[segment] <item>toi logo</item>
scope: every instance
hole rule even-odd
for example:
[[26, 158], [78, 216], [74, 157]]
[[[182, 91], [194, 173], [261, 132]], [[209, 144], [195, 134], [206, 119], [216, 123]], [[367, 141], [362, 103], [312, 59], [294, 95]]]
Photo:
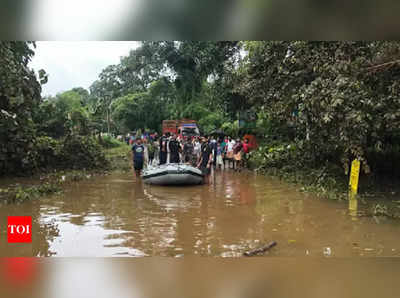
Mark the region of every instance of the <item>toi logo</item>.
[[32, 220], [30, 216], [9, 216], [8, 219], [8, 243], [30, 243], [32, 240], [32, 232], [31, 234], [32, 226]]

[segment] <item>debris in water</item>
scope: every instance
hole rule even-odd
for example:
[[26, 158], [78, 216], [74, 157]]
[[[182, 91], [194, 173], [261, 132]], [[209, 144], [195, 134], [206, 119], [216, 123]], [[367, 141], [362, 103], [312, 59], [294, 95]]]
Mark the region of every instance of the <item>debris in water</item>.
[[325, 247], [323, 253], [325, 256], [330, 256], [331, 254], [331, 248], [329, 247]]
[[374, 220], [375, 220], [376, 224], [380, 224], [380, 222], [377, 216], [373, 216]]
[[366, 248], [363, 250], [368, 251], [374, 251], [374, 249], [372, 248]]
[[277, 232], [279, 230], [275, 229], [272, 229], [273, 232]]
[[61, 176], [61, 180], [64, 181], [65, 181], [66, 177], [67, 176]]
[[288, 240], [289, 245], [291, 243], [295, 243], [297, 241], [295, 240]]
[[306, 255], [309, 255], [309, 251], [307, 249], [306, 251]]
[[244, 256], [253, 256], [258, 254], [263, 253], [275, 246], [277, 245], [277, 242], [273, 241], [268, 244], [262, 247], [249, 251], [243, 253]]

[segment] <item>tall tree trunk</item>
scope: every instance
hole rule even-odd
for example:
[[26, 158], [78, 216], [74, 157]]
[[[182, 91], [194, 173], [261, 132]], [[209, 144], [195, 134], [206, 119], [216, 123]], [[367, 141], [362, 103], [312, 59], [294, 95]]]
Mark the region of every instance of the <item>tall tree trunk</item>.
[[109, 108], [107, 108], [107, 131], [109, 135], [110, 133], [110, 121]]

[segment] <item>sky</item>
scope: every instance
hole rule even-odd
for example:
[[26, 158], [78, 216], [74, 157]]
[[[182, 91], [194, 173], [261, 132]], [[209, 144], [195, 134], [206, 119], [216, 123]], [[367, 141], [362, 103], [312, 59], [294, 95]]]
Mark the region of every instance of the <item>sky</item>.
[[35, 55], [30, 63], [30, 67], [38, 71], [43, 68], [49, 76], [48, 83], [42, 86], [42, 96], [55, 95], [58, 93], [69, 90], [75, 87], [82, 87], [86, 89], [95, 81], [102, 70], [109, 65], [119, 63], [120, 57], [128, 55], [131, 50], [139, 46], [139, 42], [133, 41], [101, 41], [79, 42], [40, 41], [36, 43]]
[[111, 40], [105, 37], [113, 34], [125, 26], [128, 21], [136, 18], [141, 9], [143, 0], [72, 0], [64, 1], [42, 0], [36, 1], [27, 1], [30, 3], [28, 20], [30, 21], [30, 29], [34, 35], [46, 36], [46, 40], [72, 40], [76, 41], [95, 40]]

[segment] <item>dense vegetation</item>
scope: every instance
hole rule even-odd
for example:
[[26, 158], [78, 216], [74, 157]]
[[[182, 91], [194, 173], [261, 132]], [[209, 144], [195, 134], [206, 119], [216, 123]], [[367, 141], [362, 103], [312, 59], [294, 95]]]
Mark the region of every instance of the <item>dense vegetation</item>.
[[[137, 129], [160, 130], [161, 120], [187, 117], [197, 120], [205, 134], [219, 128], [234, 136], [249, 133], [257, 134], [262, 147], [252, 155], [253, 163], [259, 169], [277, 168], [290, 172], [296, 169], [327, 169], [345, 177], [351, 160], [359, 157], [364, 172], [382, 176], [400, 177], [400, 42], [275, 42], [271, 41], [241, 42], [185, 42], [144, 42], [116, 65], [106, 67], [89, 89], [76, 88], [53, 97], [40, 99], [40, 83], [27, 65], [33, 54], [32, 46], [26, 43], [1, 43], [0, 54], [1, 101], [0, 126], [1, 147], [0, 154], [0, 174], [52, 164], [63, 167], [75, 160], [67, 155], [65, 150], [78, 150], [76, 144], [82, 144], [82, 154], [89, 156], [84, 166], [101, 164], [100, 154], [87, 153], [100, 150], [97, 146], [100, 132], [123, 134]], [[42, 71], [39, 80], [45, 81], [46, 75]], [[316, 180], [325, 174], [318, 172]], [[69, 145], [73, 137], [75, 145]]]
[[378, 156], [387, 154], [386, 158], [398, 157], [400, 136], [400, 91], [399, 86], [400, 70], [398, 62], [400, 43], [376, 42], [279, 42], [259, 43], [247, 43], [249, 59], [244, 76], [245, 83], [240, 88], [253, 105], [261, 106], [273, 123], [281, 123], [291, 131], [289, 141], [293, 141], [305, 155], [301, 160], [308, 160], [318, 163], [341, 160], [347, 173], [350, 159], [357, 158], [362, 159], [365, 172], [369, 172], [372, 164]]
[[61, 94], [55, 99], [41, 99], [41, 84], [46, 83], [47, 77], [45, 71], [40, 70], [38, 79], [33, 70], [29, 69], [28, 64], [34, 54], [34, 43], [26, 42], [0, 42], [0, 175], [7, 175], [20, 174], [29, 175], [38, 171], [54, 169], [71, 169], [96, 168], [106, 165], [105, 157], [97, 141], [89, 135], [90, 130], [88, 113], [85, 103], [81, 101], [88, 92], [82, 89], [77, 89]]

